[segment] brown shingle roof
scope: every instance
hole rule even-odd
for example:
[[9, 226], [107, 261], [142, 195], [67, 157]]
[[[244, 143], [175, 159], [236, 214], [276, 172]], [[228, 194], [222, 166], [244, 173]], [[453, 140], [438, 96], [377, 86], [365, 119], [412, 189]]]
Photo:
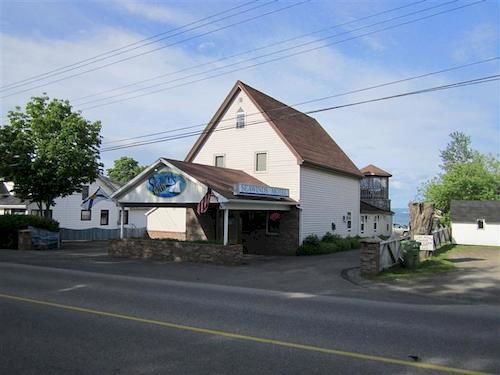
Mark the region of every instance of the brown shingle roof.
[[233, 189], [235, 184], [242, 183], [261, 186], [269, 186], [261, 181], [243, 171], [234, 169], [217, 167], [213, 166], [187, 162], [170, 159], [163, 159], [165, 160], [202, 183], [208, 186], [228, 199], [243, 199], [247, 200], [252, 199], [276, 201], [288, 201], [293, 202], [293, 200], [286, 198], [256, 197], [243, 196], [233, 195]]
[[192, 161], [204, 142], [208, 138], [220, 115], [223, 113], [222, 108], [229, 104], [239, 88], [246, 93], [275, 129], [279, 135], [299, 160], [309, 165], [321, 167], [362, 178], [362, 176], [357, 167], [315, 119], [249, 86], [241, 81], [237, 81], [230, 94], [207, 127], [204, 133], [197, 141], [185, 160]]
[[368, 176], [366, 175], [385, 177], [391, 177], [393, 176], [389, 173], [371, 164], [366, 166], [360, 170], [363, 175]]

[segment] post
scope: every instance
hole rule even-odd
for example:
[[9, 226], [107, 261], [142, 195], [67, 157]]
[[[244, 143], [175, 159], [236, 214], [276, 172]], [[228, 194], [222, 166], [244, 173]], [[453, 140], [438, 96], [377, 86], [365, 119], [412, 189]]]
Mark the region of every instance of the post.
[[226, 246], [228, 245], [228, 227], [229, 215], [229, 211], [228, 209], [224, 209], [223, 231], [223, 245]]
[[380, 244], [381, 240], [378, 238], [372, 237], [374, 238], [368, 238], [361, 240], [360, 263], [360, 273], [363, 275], [377, 275], [380, 271]]
[[124, 207], [122, 206], [120, 206], [120, 239], [124, 239]]

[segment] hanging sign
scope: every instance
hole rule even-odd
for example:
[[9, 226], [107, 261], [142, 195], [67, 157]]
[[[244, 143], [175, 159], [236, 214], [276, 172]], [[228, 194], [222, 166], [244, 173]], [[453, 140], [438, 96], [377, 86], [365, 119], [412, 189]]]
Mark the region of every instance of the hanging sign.
[[234, 194], [237, 195], [263, 196], [289, 197], [289, 189], [276, 187], [265, 186], [253, 185], [249, 184], [239, 183], [234, 186]]
[[149, 177], [147, 183], [147, 188], [150, 192], [159, 197], [166, 198], [177, 196], [183, 192], [186, 186], [186, 182], [183, 176], [179, 174], [172, 172], [159, 172]]

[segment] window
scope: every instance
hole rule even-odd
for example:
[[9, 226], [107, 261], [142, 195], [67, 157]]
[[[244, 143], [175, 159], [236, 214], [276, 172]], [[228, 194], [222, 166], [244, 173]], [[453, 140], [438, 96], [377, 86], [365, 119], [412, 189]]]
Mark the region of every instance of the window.
[[87, 185], [83, 186], [82, 187], [82, 200], [84, 200], [88, 198], [89, 194], [89, 186]]
[[109, 223], [109, 210], [101, 210], [100, 213], [100, 225], [108, 225]]
[[[31, 211], [31, 215], [36, 216], [42, 216], [42, 218], [45, 214], [45, 212], [44, 210], [40, 211], [39, 209], [32, 209]], [[51, 210], [49, 210], [49, 218], [51, 218], [52, 220], [53, 215], [53, 211]]]
[[91, 210], [81, 210], [81, 221], [90, 221], [91, 219]]
[[236, 116], [236, 128], [244, 128], [245, 126], [245, 118], [246, 116], [244, 110], [241, 108], [238, 109]]
[[362, 221], [361, 226], [361, 233], [365, 232], [364, 231], [364, 225], [365, 225]]
[[389, 224], [386, 224], [386, 230], [389, 231]]
[[267, 221], [267, 226], [266, 230], [267, 234], [279, 234], [280, 232], [280, 223], [282, 215], [280, 212], [268, 212]]
[[255, 171], [266, 171], [267, 169], [267, 153], [263, 152], [258, 152], [257, 154], [256, 152], [255, 165]]
[[374, 222], [373, 228], [375, 232], [377, 229], [377, 222]]
[[[129, 212], [128, 210], [124, 210], [123, 212], [124, 224], [125, 225], [129, 224]], [[121, 210], [118, 219], [118, 225], [122, 224], [121, 223]]]
[[350, 230], [352, 225], [351, 214], [351, 212], [347, 212], [347, 229]]
[[214, 160], [214, 165], [217, 167], [225, 167], [225, 159], [224, 155], [215, 155]]
[[477, 229], [484, 229], [484, 223], [485, 225], [484, 219], [478, 219], [477, 222]]

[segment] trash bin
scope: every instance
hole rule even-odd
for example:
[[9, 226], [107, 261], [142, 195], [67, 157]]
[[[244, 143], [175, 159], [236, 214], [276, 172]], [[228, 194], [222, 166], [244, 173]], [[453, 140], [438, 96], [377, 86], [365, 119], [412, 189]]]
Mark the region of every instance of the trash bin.
[[401, 242], [401, 250], [403, 258], [403, 265], [407, 268], [413, 269], [416, 268], [420, 260], [419, 256], [420, 248], [421, 243], [417, 241], [413, 240], [406, 240]]

